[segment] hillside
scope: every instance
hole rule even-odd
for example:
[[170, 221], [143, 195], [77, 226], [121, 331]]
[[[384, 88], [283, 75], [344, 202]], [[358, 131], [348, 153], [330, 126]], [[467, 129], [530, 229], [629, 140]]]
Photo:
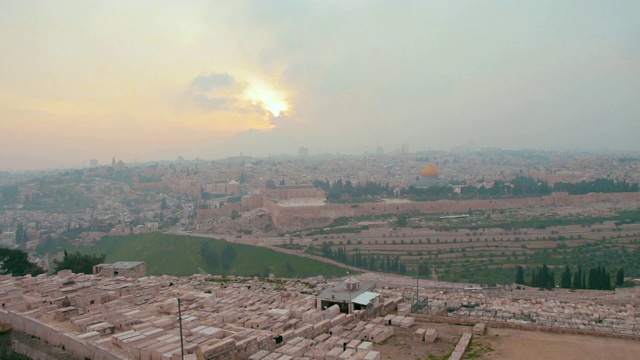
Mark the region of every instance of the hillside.
[[167, 274], [177, 276], [185, 276], [202, 272], [217, 274], [249, 276], [264, 276], [271, 272], [280, 277], [305, 277], [322, 275], [329, 278], [334, 277], [344, 276], [346, 270], [323, 262], [282, 253], [261, 247], [231, 243], [221, 240], [191, 236], [156, 233], [121, 236], [107, 236], [94, 246], [84, 249], [83, 253], [105, 254], [107, 262], [112, 263], [118, 261], [146, 261], [148, 275], [160, 275]]

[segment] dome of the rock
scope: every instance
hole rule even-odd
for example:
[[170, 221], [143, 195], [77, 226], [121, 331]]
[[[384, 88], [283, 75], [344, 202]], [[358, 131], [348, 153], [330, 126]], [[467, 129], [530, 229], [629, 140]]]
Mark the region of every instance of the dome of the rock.
[[438, 177], [438, 171], [436, 167], [431, 165], [429, 165], [423, 169], [421, 175], [424, 177]]

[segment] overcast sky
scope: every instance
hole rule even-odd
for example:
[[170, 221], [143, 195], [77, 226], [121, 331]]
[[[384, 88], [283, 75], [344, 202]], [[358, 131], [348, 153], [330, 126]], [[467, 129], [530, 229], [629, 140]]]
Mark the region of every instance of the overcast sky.
[[93, 158], [108, 164], [113, 156], [126, 162], [183, 158], [213, 159], [242, 153], [254, 157], [296, 152], [303, 145], [312, 153], [373, 153], [378, 145], [390, 152], [408, 143], [411, 151], [447, 149], [473, 141], [479, 147], [576, 149], [640, 151], [640, 1], [395, 1], [79, 1], [0, 1], [0, 170], [84, 166]]

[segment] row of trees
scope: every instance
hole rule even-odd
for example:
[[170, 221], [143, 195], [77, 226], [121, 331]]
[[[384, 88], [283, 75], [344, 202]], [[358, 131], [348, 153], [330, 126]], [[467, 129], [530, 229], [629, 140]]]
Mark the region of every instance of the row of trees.
[[409, 198], [414, 201], [431, 201], [449, 199], [455, 198], [457, 195], [454, 190], [452, 186], [433, 186], [426, 188], [418, 188], [411, 186], [401, 190], [401, 196]]
[[35, 276], [44, 273], [44, 269], [29, 261], [27, 253], [17, 249], [13, 250], [13, 249], [0, 248], [0, 274], [6, 275], [19, 276], [29, 275]]
[[[565, 269], [561, 276], [560, 283], [560, 288], [573, 289], [610, 290], [624, 283], [624, 268], [617, 271], [614, 284], [611, 283], [611, 277], [604, 266], [593, 267], [587, 272], [583, 270], [580, 265], [573, 275], [568, 265]], [[524, 270], [522, 266], [518, 266], [516, 270], [516, 283], [518, 284], [550, 289], [555, 288], [555, 273], [549, 269], [545, 263], [543, 266], [532, 272], [530, 282], [526, 283], [524, 277]]]
[[[445, 199], [477, 199], [550, 195], [553, 192], [567, 192], [571, 194], [586, 194], [592, 192], [610, 193], [617, 192], [638, 192], [638, 184], [630, 184], [625, 181], [616, 181], [609, 179], [599, 179], [592, 181], [583, 181], [579, 183], [566, 183], [562, 182], [556, 183], [553, 187], [544, 180], [520, 175], [508, 182], [502, 181], [496, 181], [491, 187], [479, 186], [462, 186], [460, 194], [455, 193], [451, 186], [436, 186], [425, 188], [408, 187], [401, 190], [401, 196], [410, 198], [415, 201], [429, 201]], [[336, 203], [355, 202], [377, 197], [385, 196], [390, 197], [394, 195], [388, 184], [383, 185], [378, 183], [368, 182], [363, 185], [353, 185], [350, 180], [344, 181], [340, 178], [334, 182], [317, 180], [313, 182], [314, 186], [324, 190], [328, 201]]]
[[407, 274], [407, 268], [406, 263], [401, 260], [399, 256], [391, 257], [390, 255], [382, 256], [370, 255], [362, 254], [357, 248], [350, 254], [347, 253], [346, 247], [342, 246], [338, 246], [334, 250], [329, 243], [323, 243], [321, 250], [324, 257], [332, 259], [342, 263], [373, 271], [394, 272], [392, 273]]
[[93, 274], [93, 266], [104, 263], [106, 257], [104, 254], [98, 255], [92, 255], [90, 254], [84, 255], [77, 252], [69, 254], [65, 249], [63, 259], [59, 260], [54, 259], [53, 261], [56, 266], [56, 272], [62, 270], [68, 269], [77, 274], [83, 273], [86, 274]]
[[579, 183], [569, 183], [559, 182], [554, 185], [553, 190], [556, 192], [567, 192], [570, 194], [585, 194], [594, 192], [601, 193], [632, 192], [638, 192], [638, 184], [630, 184], [623, 180], [619, 181], [615, 181], [610, 179], [597, 179], [593, 181], [583, 181]]
[[[36, 264], [30, 262], [27, 253], [17, 249], [12, 249], [0, 248], [0, 274], [6, 274], [14, 276], [19, 276], [30, 275], [35, 276], [43, 273], [46, 271]], [[55, 272], [68, 269], [78, 274], [82, 273], [87, 274], [92, 274], [93, 270], [93, 266], [104, 262], [106, 255], [83, 255], [78, 252], [70, 254], [64, 251], [64, 257], [60, 260], [52, 260], [56, 266]]]
[[327, 180], [323, 181], [319, 180], [315, 180], [312, 184], [316, 187], [324, 190], [328, 201], [336, 203], [354, 202], [363, 201], [369, 198], [374, 197], [385, 196], [389, 197], [393, 196], [393, 189], [390, 189], [389, 185], [372, 182], [367, 182], [363, 185], [358, 185], [354, 186], [350, 180], [343, 182], [342, 178], [331, 183]]

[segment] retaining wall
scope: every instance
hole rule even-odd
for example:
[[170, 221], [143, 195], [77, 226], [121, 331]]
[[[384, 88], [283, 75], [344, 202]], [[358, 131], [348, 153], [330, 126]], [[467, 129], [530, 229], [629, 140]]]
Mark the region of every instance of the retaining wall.
[[10, 323], [15, 330], [37, 337], [46, 342], [54, 346], [64, 347], [65, 350], [74, 356], [82, 359], [87, 358], [94, 360], [119, 360], [121, 357], [108, 351], [108, 350], [91, 343], [86, 342], [70, 334], [66, 334], [63, 330], [41, 322], [36, 319], [30, 318], [18, 313], [11, 311], [0, 310], [0, 322]]
[[424, 322], [456, 324], [472, 326], [479, 322], [485, 323], [487, 327], [512, 329], [530, 331], [540, 331], [554, 333], [576, 334], [583, 335], [588, 335], [611, 338], [640, 341], [640, 336], [632, 335], [603, 332], [585, 330], [543, 326], [532, 324], [519, 324], [502, 322], [468, 319], [470, 318], [461, 318], [441, 316], [417, 314], [410, 314], [418, 321]]

